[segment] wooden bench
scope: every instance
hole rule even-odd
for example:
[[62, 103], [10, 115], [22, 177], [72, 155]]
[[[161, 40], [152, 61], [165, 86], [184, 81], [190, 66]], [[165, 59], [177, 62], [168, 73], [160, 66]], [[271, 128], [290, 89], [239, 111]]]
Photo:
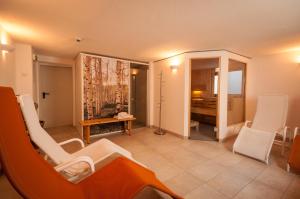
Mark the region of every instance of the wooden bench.
[[[136, 120], [136, 118], [127, 118], [123, 119], [109, 118], [99, 118], [101, 119], [96, 119], [84, 120], [80, 122], [80, 124], [84, 129], [84, 133], [83, 138], [85, 138], [87, 144], [91, 143], [90, 142], [90, 127], [93, 125], [105, 124], [112, 123], [120, 122], [124, 122], [124, 132], [126, 133], [127, 130], [128, 135], [131, 135], [132, 123], [132, 121]], [[125, 127], [127, 126], [127, 128]], [[127, 125], [126, 124], [127, 122]]]

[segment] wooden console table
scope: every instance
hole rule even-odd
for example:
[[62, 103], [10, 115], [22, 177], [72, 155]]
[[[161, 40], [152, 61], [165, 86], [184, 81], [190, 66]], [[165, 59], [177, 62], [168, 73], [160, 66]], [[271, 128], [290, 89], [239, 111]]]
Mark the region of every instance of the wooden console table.
[[127, 128], [125, 127], [125, 132], [127, 131], [129, 136], [130, 134], [131, 136], [132, 122], [134, 120], [136, 120], [136, 118], [127, 118], [123, 119], [109, 118], [102, 118], [98, 119], [84, 120], [80, 122], [81, 126], [84, 128], [84, 132], [83, 139], [85, 139], [87, 144], [91, 143], [90, 142], [90, 126], [94, 125], [103, 124], [113, 123], [120, 122], [124, 122], [124, 126], [126, 126], [126, 122], [127, 124]]

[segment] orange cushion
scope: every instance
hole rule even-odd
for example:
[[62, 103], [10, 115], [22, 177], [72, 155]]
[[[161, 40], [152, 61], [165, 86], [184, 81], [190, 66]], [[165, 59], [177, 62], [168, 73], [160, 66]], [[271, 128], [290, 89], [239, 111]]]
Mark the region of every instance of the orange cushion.
[[140, 191], [147, 186], [153, 187], [169, 195], [173, 198], [180, 199], [181, 197], [176, 195], [159, 181], [155, 176], [153, 172], [128, 159], [123, 157], [119, 157], [89, 177], [89, 180], [85, 180], [80, 183], [88, 197], [89, 198], [98, 198], [121, 199], [128, 199], [132, 198]]
[[297, 135], [295, 138], [293, 143], [292, 146], [288, 162], [291, 168], [296, 169], [294, 170], [300, 171], [300, 135]]

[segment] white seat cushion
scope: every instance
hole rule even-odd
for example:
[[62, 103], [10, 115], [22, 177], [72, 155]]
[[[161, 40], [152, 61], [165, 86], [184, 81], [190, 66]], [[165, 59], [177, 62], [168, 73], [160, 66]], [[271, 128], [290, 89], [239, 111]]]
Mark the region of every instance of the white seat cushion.
[[274, 132], [269, 132], [253, 129], [247, 127], [243, 127], [240, 132], [234, 144], [233, 149], [234, 151], [256, 159], [262, 160], [262, 161], [266, 162], [273, 143], [274, 138], [276, 134], [272, 133]]
[[128, 151], [113, 143], [107, 139], [104, 138], [99, 140], [72, 154], [72, 157], [87, 156], [89, 156], [93, 160], [95, 164], [99, 161], [100, 161], [105, 157], [108, 155], [110, 155], [113, 153], [118, 153], [123, 156], [128, 157], [126, 158], [132, 159], [132, 154]]

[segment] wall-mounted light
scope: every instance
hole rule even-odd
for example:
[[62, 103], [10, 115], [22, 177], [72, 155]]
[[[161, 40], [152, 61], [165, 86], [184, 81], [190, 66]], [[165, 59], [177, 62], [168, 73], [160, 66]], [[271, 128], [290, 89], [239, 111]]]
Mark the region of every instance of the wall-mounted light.
[[6, 32], [2, 27], [1, 25], [0, 28], [0, 50], [2, 53], [3, 54], [8, 53], [6, 52], [10, 52], [14, 50], [14, 46], [9, 44], [8, 37], [7, 33]]
[[171, 57], [170, 64], [170, 68], [174, 74], [175, 73], [176, 73], [179, 67], [180, 63], [179, 57], [173, 57], [172, 59]]
[[297, 64], [298, 63], [300, 66], [300, 55], [298, 56], [297, 56], [295, 60]]
[[131, 73], [133, 76], [137, 75], [139, 71], [137, 70], [139, 69], [134, 68], [132, 70], [131, 68]]
[[177, 65], [170, 65], [170, 67], [172, 71], [173, 72], [177, 72], [177, 70], [179, 66]]
[[5, 44], [0, 44], [0, 50], [3, 52], [12, 52], [14, 50], [14, 46], [13, 45]]

